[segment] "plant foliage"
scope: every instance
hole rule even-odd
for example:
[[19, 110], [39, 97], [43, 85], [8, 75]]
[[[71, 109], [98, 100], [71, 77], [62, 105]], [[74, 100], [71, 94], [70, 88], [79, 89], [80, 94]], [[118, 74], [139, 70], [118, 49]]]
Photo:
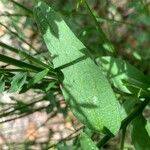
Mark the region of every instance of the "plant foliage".
[[[129, 149], [134, 147], [135, 150], [150, 150], [150, 144], [149, 104], [150, 100], [150, 69], [149, 64], [150, 60], [149, 45], [150, 35], [149, 31], [150, 19], [150, 11], [146, 0], [127, 1], [125, 4], [119, 3], [117, 8], [112, 2], [102, 1], [74, 0], [50, 1], [44, 0], [32, 1], [2, 0], [4, 6], [9, 2], [15, 11], [12, 13], [2, 13], [1, 17], [8, 17], [8, 21], [6, 24], [2, 21], [0, 24], [5, 31], [18, 45], [8, 43], [2, 38], [0, 42], [0, 90], [1, 96], [7, 93], [24, 94], [30, 91], [40, 96], [30, 101], [20, 100], [16, 97], [11, 107], [3, 107], [4, 103], [0, 101], [0, 124], [8, 122], [31, 114], [37, 111], [43, 111], [48, 114], [50, 119], [61, 113], [65, 119], [76, 120], [81, 127], [77, 128], [76, 124], [71, 126], [75, 129], [72, 134], [54, 143], [48, 140], [46, 143], [42, 143], [42, 149], [46, 149], [53, 148], [61, 150], [94, 150], [103, 149], [113, 142], [115, 143], [115, 149]], [[24, 142], [24, 149], [30, 149], [29, 145], [34, 145], [35, 143]], [[27, 29], [33, 32], [32, 36], [28, 37], [23, 29]], [[39, 102], [48, 102], [48, 105], [44, 105], [37, 107]], [[68, 112], [72, 112], [75, 117], [72, 119]], [[122, 5], [126, 5], [127, 11], [122, 8]], [[32, 41], [36, 36], [36, 45]], [[117, 142], [114, 141], [117, 136]], [[108, 148], [113, 150], [113, 147]]]

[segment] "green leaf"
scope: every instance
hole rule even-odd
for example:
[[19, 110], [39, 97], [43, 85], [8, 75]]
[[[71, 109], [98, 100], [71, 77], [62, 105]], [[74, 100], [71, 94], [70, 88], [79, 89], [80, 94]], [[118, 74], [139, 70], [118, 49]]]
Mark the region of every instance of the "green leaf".
[[[97, 61], [98, 65], [102, 67], [105, 74], [111, 81], [115, 87], [119, 89], [124, 92], [131, 94], [131, 92], [129, 88], [124, 81], [128, 81], [126, 82], [136, 85], [138, 89], [138, 91], [140, 90], [139, 88], [146, 90], [150, 87], [150, 78], [149, 78], [143, 74], [143, 73], [133, 66], [125, 61], [117, 58], [109, 57], [111, 56], [105, 56], [107, 57], [102, 57], [97, 59]], [[133, 87], [132, 88], [133, 90]]]
[[150, 122], [147, 121], [145, 128], [146, 129], [149, 136], [150, 138]]
[[5, 80], [2, 78], [4, 78], [3, 74], [0, 79], [0, 93], [4, 92], [5, 88]]
[[47, 69], [44, 70], [38, 73], [34, 76], [33, 77], [29, 82], [28, 87], [30, 87], [35, 84], [42, 80], [48, 73], [50, 71]]
[[27, 73], [20, 73], [16, 74], [13, 78], [12, 83], [11, 81], [11, 86], [9, 92], [15, 92], [20, 91], [22, 87], [26, 81]]
[[131, 133], [132, 137], [132, 141], [136, 150], [149, 150], [150, 148], [150, 136], [149, 136], [147, 131], [146, 130], [145, 125], [146, 127], [146, 122], [145, 118], [141, 115], [139, 116], [133, 121], [133, 125], [132, 134]]
[[53, 87], [54, 87], [56, 82], [50, 82], [46, 88], [45, 89], [46, 93], [47, 92]]
[[102, 73], [98, 66], [91, 60], [87, 54], [88, 50], [81, 42], [73, 33], [64, 21], [60, 15], [47, 5], [43, 2], [39, 2], [34, 11], [35, 17], [38, 25], [41, 30], [43, 37], [48, 48], [51, 53], [54, 57], [53, 61], [54, 67], [58, 72], [58, 76], [62, 82], [62, 90], [63, 94], [71, 109], [75, 116], [84, 124], [88, 127], [94, 130], [99, 132], [104, 131], [109, 131], [105, 129], [107, 128], [111, 133], [115, 134], [119, 130], [121, 121], [120, 110], [120, 106], [116, 99], [114, 94], [107, 80]]
[[53, 69], [49, 67], [51, 66], [49, 66], [36, 58], [29, 54], [25, 52], [23, 51], [25, 50], [18, 49], [14, 47], [8, 45], [2, 42], [0, 42], [0, 47], [6, 48], [8, 50], [16, 53], [20, 55], [24, 56], [25, 59], [27, 59], [32, 62], [36, 65], [38, 65], [40, 67], [44, 68], [48, 68], [52, 70]]
[[17, 66], [17, 67], [29, 69], [37, 71], [41, 71], [41, 68], [35, 66], [31, 64], [26, 63], [21, 61], [7, 56], [0, 54], [0, 61], [11, 65]]
[[94, 143], [88, 135], [83, 132], [80, 134], [79, 141], [80, 139], [81, 149], [84, 150], [99, 150], [95, 143]]

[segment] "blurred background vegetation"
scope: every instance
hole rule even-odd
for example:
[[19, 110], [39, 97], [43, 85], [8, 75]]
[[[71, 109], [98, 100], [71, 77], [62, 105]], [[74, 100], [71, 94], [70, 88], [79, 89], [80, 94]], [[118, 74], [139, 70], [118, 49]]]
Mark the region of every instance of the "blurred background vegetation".
[[[83, 127], [73, 116], [68, 109], [61, 94], [58, 81], [57, 81], [55, 72], [52, 67], [52, 58], [47, 49], [38, 31], [33, 15], [33, 9], [36, 4], [36, 0], [1, 0], [0, 3], [0, 82], [0, 129], [0, 144], [1, 149], [9, 149], [20, 150], [24, 149], [41, 150], [50, 148], [64, 150], [75, 149], [75, 146], [67, 146], [71, 143], [75, 143], [72, 145], [78, 145], [77, 136]], [[126, 60], [135, 66], [145, 74], [150, 76], [150, 4], [150, 0], [88, 0], [90, 6], [99, 24], [110, 41], [114, 44], [116, 52], [116, 56]], [[95, 25], [84, 6], [76, 0], [45, 0], [49, 5], [62, 14], [65, 20], [71, 29], [84, 44], [89, 47], [94, 56], [102, 56], [107, 54], [104, 47], [102, 47], [101, 38], [95, 27]], [[120, 140], [119, 135], [112, 140], [103, 148], [109, 150], [118, 149]], [[131, 143], [130, 137], [127, 135], [125, 149], [134, 149]], [[102, 138], [96, 134], [93, 134], [93, 138]]]

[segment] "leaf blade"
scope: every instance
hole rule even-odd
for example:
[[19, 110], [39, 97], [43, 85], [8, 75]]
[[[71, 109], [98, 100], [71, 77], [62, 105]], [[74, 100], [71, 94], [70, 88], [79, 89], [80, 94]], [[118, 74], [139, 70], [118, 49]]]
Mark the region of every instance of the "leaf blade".
[[35, 84], [42, 80], [48, 73], [49, 71], [49, 69], [44, 69], [46, 70], [43, 70], [39, 72], [37, 74], [36, 73], [34, 77], [33, 75], [33, 77], [29, 82], [28, 87], [30, 87]]
[[85, 46], [81, 43], [69, 28], [64, 21], [61, 16], [43, 2], [39, 2], [37, 6], [34, 11], [35, 17], [41, 31], [46, 44], [49, 50], [55, 58], [53, 59], [54, 68], [57, 68], [64, 78], [62, 87], [62, 91], [65, 98], [74, 114], [82, 123], [86, 125], [90, 128], [99, 132], [106, 131], [106, 128], [110, 130], [110, 132], [114, 134], [119, 130], [121, 121], [120, 111], [119, 109], [120, 107], [118, 102], [117, 102], [112, 90], [108, 82], [97, 66], [94, 63], [86, 54], [87, 50]]
[[20, 73], [16, 74], [13, 78], [12, 83], [11, 81], [11, 86], [9, 90], [9, 92], [17, 92], [18, 91], [19, 92], [26, 81], [27, 75], [27, 73]]

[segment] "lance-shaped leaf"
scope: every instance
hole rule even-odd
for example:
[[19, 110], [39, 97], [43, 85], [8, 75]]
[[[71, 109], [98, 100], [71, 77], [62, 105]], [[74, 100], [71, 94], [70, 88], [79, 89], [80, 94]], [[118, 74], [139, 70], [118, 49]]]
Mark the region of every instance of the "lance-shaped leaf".
[[16, 74], [13, 78], [12, 83], [11, 81], [11, 86], [9, 92], [17, 92], [18, 91], [19, 92], [24, 84], [25, 84], [27, 76], [27, 73], [20, 73]]
[[3, 93], [5, 89], [5, 82], [3, 74], [0, 78], [0, 93]]
[[30, 87], [42, 80], [48, 73], [50, 71], [47, 69], [44, 70], [36, 74], [29, 82], [28, 87]]
[[60, 76], [63, 77], [62, 91], [65, 98], [75, 116], [84, 124], [88, 127], [92, 129], [100, 132], [105, 130], [106, 128], [110, 130], [111, 133], [116, 133], [119, 129], [121, 121], [120, 112], [120, 106], [116, 99], [114, 94], [107, 80], [101, 72], [98, 66], [96, 66], [94, 62], [86, 55], [87, 50], [88, 51], [81, 41], [77, 38], [67, 25], [62, 18], [59, 13], [56, 12], [51, 8], [43, 2], [39, 2], [34, 11], [35, 17], [41, 31], [46, 44], [49, 50], [54, 57], [53, 61], [54, 67], [58, 71]]

